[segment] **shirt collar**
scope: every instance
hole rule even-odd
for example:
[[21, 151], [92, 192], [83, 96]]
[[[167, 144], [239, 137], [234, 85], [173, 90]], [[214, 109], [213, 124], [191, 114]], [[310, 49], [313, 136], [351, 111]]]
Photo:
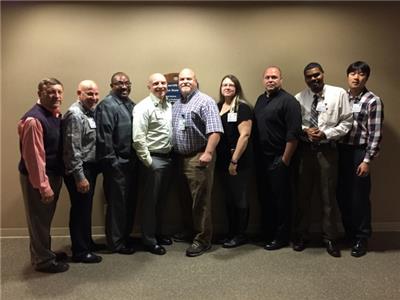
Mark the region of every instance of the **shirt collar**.
[[267, 94], [269, 93], [265, 92], [266, 98], [269, 99], [275, 97], [281, 90], [281, 88], [280, 88], [276, 90], [275, 90], [271, 93]]
[[120, 104], [122, 104], [126, 103], [133, 102], [128, 96], [126, 99], [122, 99], [116, 95], [112, 90], [110, 93], [110, 95]]
[[61, 114], [61, 112], [60, 107], [58, 107], [54, 109], [49, 109], [43, 105], [41, 104], [40, 99], [40, 97], [37, 101], [37, 104], [44, 108], [44, 109], [48, 111], [55, 117], [59, 117]]
[[352, 101], [352, 100], [356, 102], [357, 102], [361, 99], [364, 94], [368, 92], [368, 90], [365, 86], [364, 88], [357, 96], [353, 96], [351, 93], [350, 89], [348, 89], [349, 100]]
[[94, 115], [94, 110], [89, 110], [85, 108], [80, 100], [78, 98], [77, 102], [79, 106], [79, 107], [84, 114], [88, 116], [93, 117]]
[[319, 96], [318, 97], [318, 99], [320, 99], [324, 100], [325, 96], [326, 89], [326, 85], [324, 85], [323, 89], [318, 93], [314, 93], [310, 88], [310, 92], [314, 98], [315, 95]]
[[155, 96], [154, 94], [150, 93], [150, 98], [155, 106], [157, 107], [159, 106], [163, 106], [163, 103], [166, 103], [166, 100], [164, 100], [164, 101]]
[[192, 92], [185, 98], [182, 96], [183, 103], [184, 102], [189, 102], [198, 91], [198, 89], [196, 89]]

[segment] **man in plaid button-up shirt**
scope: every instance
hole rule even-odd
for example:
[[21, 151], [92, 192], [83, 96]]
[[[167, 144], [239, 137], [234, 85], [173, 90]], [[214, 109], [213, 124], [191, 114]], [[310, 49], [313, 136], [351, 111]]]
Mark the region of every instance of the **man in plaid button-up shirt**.
[[382, 137], [383, 113], [383, 104], [380, 98], [366, 88], [366, 83], [370, 74], [370, 68], [366, 62], [357, 61], [349, 66], [347, 70], [347, 74], [349, 89], [349, 97], [354, 119], [351, 131], [344, 137], [339, 145], [339, 169], [337, 197], [342, 216], [342, 219], [346, 235], [353, 243], [351, 255], [357, 257], [365, 255], [367, 251], [367, 240], [371, 235], [371, 206], [369, 197], [371, 188], [370, 167], [371, 161], [379, 154], [379, 148]]
[[188, 240], [193, 243], [186, 251], [186, 255], [191, 257], [201, 255], [211, 247], [212, 230], [211, 213], [211, 194], [215, 161], [215, 157], [214, 152], [220, 138], [220, 133], [223, 133], [223, 129], [216, 103], [212, 98], [198, 90], [198, 83], [194, 72], [190, 69], [183, 69], [179, 75], [179, 88], [182, 95], [182, 98], [174, 104], [172, 113], [173, 129], [173, 144], [174, 150], [178, 155], [178, 160], [180, 171], [183, 175], [185, 189], [189, 188], [191, 201], [182, 201], [183, 216], [185, 225], [185, 233], [174, 237], [176, 241], [184, 239]]

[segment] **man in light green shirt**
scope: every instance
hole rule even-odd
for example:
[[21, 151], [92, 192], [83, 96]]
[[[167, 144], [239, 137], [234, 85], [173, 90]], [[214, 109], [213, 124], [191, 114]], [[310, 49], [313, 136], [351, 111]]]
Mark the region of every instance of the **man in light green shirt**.
[[133, 146], [136, 151], [137, 155], [144, 165], [145, 186], [144, 191], [144, 200], [142, 206], [142, 241], [148, 251], [154, 254], [161, 255], [165, 254], [167, 250], [161, 245], [169, 245], [173, 243], [170, 239], [161, 236], [161, 215], [162, 211], [161, 206], [165, 203], [166, 189], [168, 185], [167, 181], [170, 176], [170, 172], [172, 160], [170, 155], [172, 147], [172, 123], [171, 104], [166, 100], [167, 86], [166, 78], [161, 73], [155, 73], [150, 76], [147, 85], [150, 91], [150, 95], [141, 101], [134, 107], [133, 114]]

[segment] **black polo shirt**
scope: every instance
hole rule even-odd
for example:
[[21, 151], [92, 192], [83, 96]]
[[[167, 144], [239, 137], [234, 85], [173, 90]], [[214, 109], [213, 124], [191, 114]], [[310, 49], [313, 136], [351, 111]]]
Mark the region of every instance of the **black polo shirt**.
[[301, 113], [301, 108], [299, 102], [291, 95], [282, 89], [269, 96], [265, 93], [264, 93], [258, 97], [254, 110], [255, 126], [255, 143], [258, 149], [265, 155], [283, 155], [287, 141], [298, 139], [302, 131], [301, 126], [302, 122]]

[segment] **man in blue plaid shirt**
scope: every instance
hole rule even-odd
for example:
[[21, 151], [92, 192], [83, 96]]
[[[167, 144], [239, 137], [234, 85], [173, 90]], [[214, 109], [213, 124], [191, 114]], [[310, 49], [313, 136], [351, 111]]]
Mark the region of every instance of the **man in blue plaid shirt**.
[[[199, 256], [211, 248], [212, 231], [211, 208], [211, 194], [215, 162], [215, 149], [220, 139], [220, 135], [223, 130], [218, 108], [214, 99], [198, 90], [198, 84], [195, 73], [190, 69], [185, 68], [179, 74], [179, 87], [182, 98], [173, 105], [172, 113], [173, 131], [173, 146], [178, 158], [178, 164], [179, 172], [184, 175], [182, 188], [190, 192], [190, 197], [181, 200], [185, 232], [174, 236], [175, 241], [191, 241], [191, 245], [186, 251], [186, 255], [190, 257]], [[184, 190], [179, 196], [185, 196]]]
[[373, 159], [378, 155], [380, 144], [382, 138], [383, 112], [383, 104], [380, 98], [366, 88], [366, 83], [370, 74], [370, 68], [368, 64], [361, 61], [357, 61], [348, 66], [347, 72], [347, 76], [349, 88], [348, 92], [354, 118], [352, 130], [344, 137], [339, 145], [339, 161], [337, 197], [342, 216], [343, 225], [348, 239], [352, 240], [353, 244], [351, 251], [351, 255], [355, 257], [360, 257], [366, 254], [367, 250], [367, 240], [371, 235], [371, 215], [370, 192], [371, 188], [370, 165]]

